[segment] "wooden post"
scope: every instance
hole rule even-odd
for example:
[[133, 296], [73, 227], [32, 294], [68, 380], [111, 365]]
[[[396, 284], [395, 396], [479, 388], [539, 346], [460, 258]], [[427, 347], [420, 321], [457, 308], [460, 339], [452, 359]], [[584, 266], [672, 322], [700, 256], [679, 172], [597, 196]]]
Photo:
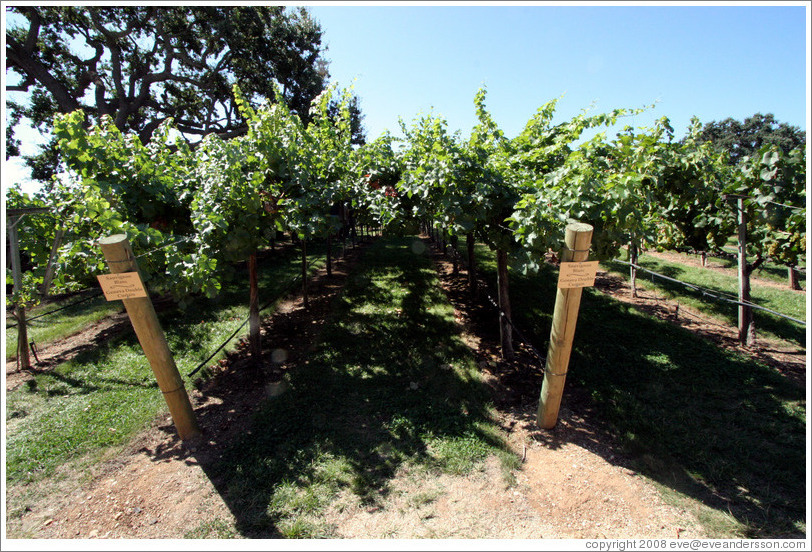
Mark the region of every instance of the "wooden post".
[[[198, 426], [183, 382], [170, 351], [152, 303], [149, 296], [122, 300], [138, 339], [149, 362], [168, 407], [179, 436], [183, 440], [199, 436], [201, 432]], [[117, 234], [100, 239], [99, 243], [112, 273], [133, 272], [140, 273], [128, 240], [125, 234]]]
[[473, 298], [477, 293], [477, 284], [475, 264], [474, 237], [473, 232], [466, 234], [466, 239], [468, 262], [468, 277], [470, 294]]
[[55, 269], [55, 264], [54, 262], [60, 245], [65, 232], [64, 227], [57, 230], [50, 254], [48, 262], [41, 287], [41, 295], [47, 298]]
[[248, 264], [249, 272], [249, 345], [251, 354], [254, 360], [258, 361], [261, 356], [260, 322], [259, 307], [259, 298], [257, 268], [257, 256], [255, 251], [250, 255]]
[[[558, 288], [557, 291], [546, 363], [537, 416], [537, 424], [544, 429], [551, 429], [556, 425], [567, 372], [582, 293], [582, 288], [574, 288], [564, 289]], [[561, 262], [581, 262], [587, 260], [593, 232], [593, 228], [590, 224], [572, 223], [566, 226], [565, 243], [566, 247], [561, 256]]]
[[308, 310], [309, 304], [308, 298], [307, 273], [307, 263], [306, 240], [302, 238], [301, 242], [302, 248], [302, 259], [301, 266], [302, 282], [303, 300], [304, 308]]
[[[750, 302], [750, 281], [746, 255], [746, 232], [747, 222], [743, 196], [737, 196], [738, 225], [738, 263], [739, 297], [740, 302]], [[739, 332], [738, 336], [741, 344], [747, 346], [753, 345], [755, 340], [755, 334], [753, 322], [753, 314], [750, 305], [740, 305], [738, 311]]]
[[[30, 367], [30, 362], [27, 332], [27, 326], [25, 314], [25, 305], [21, 303], [15, 304], [15, 317], [17, 321], [18, 338], [17, 343], [17, 364], [18, 370], [28, 370]], [[8, 232], [10, 247], [14, 292], [19, 293], [22, 289], [22, 274], [17, 225], [22, 219], [24, 215], [20, 215], [10, 224], [8, 224]]]
[[510, 359], [514, 357], [514, 352], [512, 338], [512, 328], [510, 324], [512, 317], [509, 295], [507, 252], [498, 248], [497, 253], [497, 279], [499, 312], [499, 320], [500, 336], [502, 356], [505, 359]]
[[635, 298], [637, 297], [636, 282], [637, 271], [636, 266], [638, 262], [638, 250], [636, 241], [633, 237], [629, 244], [630, 279], [630, 283], [631, 297]]
[[453, 270], [452, 274], [455, 276], [459, 274], [458, 257], [458, 236], [459, 235], [455, 234], [451, 236], [452, 256], [453, 266]]
[[328, 277], [332, 276], [332, 242], [331, 237], [332, 236], [328, 235], [326, 241], [326, 273]]
[[789, 288], [792, 290], [800, 290], [801, 288], [799, 282], [798, 272], [794, 266], [790, 266], [788, 269], [788, 276]]

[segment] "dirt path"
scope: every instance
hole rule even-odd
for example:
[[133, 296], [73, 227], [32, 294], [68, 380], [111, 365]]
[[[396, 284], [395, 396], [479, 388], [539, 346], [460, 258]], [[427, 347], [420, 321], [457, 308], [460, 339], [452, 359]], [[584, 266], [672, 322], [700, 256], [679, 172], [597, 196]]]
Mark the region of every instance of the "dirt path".
[[[50, 343], [39, 348], [37, 352], [37, 361], [29, 371], [18, 371], [16, 360], [6, 361], [6, 390], [12, 390], [29, 380], [33, 379], [33, 374], [51, 369], [55, 366], [68, 361], [84, 351], [92, 350], [108, 339], [131, 328], [126, 313], [120, 312], [104, 318], [77, 333], [56, 342]], [[32, 363], [36, 360], [32, 357]]]
[[[450, 264], [434, 255], [443, 286], [457, 310], [457, 318], [465, 339], [475, 351], [488, 384], [494, 389], [501, 424], [515, 453], [524, 459], [515, 476], [516, 484], [508, 487], [494, 458], [479, 470], [466, 475], [429, 478], [403, 470], [391, 482], [392, 492], [374, 509], [361, 504], [353, 494], [342, 496], [324, 515], [340, 538], [537, 538], [704, 537], [703, 529], [689, 512], [667, 504], [649, 481], [628, 468], [625, 460], [614, 452], [613, 442], [588, 419], [563, 408], [558, 426], [549, 432], [535, 427], [534, 386], [531, 393], [518, 391], [510, 375], [519, 371], [528, 378], [527, 353], [521, 351], [513, 366], [497, 361], [497, 340], [477, 323], [484, 305], [472, 305], [466, 299], [465, 277], [450, 277]], [[236, 520], [224, 497], [225, 491], [206, 472], [234, 437], [250, 430], [250, 416], [259, 402], [272, 392], [267, 371], [253, 370], [245, 348], [241, 348], [220, 365], [218, 373], [191, 396], [206, 438], [197, 443], [179, 443], [167, 415], [114, 458], [95, 467], [86, 484], [63, 484], [63, 491], [29, 503], [25, 514], [8, 525], [9, 536], [36, 538], [129, 538], [240, 537], [233, 528]], [[264, 351], [285, 350], [283, 370], [304, 362], [354, 261], [352, 254], [328, 279], [323, 272], [316, 276], [310, 289], [310, 307], [306, 312], [299, 297], [292, 297], [262, 323]], [[18, 502], [27, 489], [9, 489], [9, 502]], [[84, 474], [66, 473], [69, 481], [79, 481]]]

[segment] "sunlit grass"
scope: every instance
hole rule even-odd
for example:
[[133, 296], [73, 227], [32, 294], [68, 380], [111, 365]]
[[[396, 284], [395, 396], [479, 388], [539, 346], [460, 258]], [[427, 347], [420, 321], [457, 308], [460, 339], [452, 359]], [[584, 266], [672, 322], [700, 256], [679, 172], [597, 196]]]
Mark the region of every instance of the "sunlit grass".
[[412, 253], [409, 238], [378, 241], [369, 249], [348, 282], [309, 362], [291, 370], [289, 391], [266, 404], [256, 418], [250, 439], [242, 439], [229, 450], [215, 473], [227, 480], [226, 486], [232, 509], [240, 512], [239, 529], [244, 536], [260, 537], [274, 535], [290, 538], [320, 538], [333, 536], [333, 530], [319, 515], [348, 492], [361, 504], [375, 504], [385, 499], [391, 479], [404, 469], [419, 468], [434, 473], [468, 474], [492, 454], [502, 459], [506, 473], [517, 466], [515, 456], [506, 451], [504, 439], [493, 419], [488, 392], [477, 371], [472, 352], [462, 342], [454, 324], [452, 308], [438, 285], [437, 274], [427, 257]]
[[[94, 461], [105, 448], [125, 444], [138, 432], [148, 426], [166, 407], [148, 362], [132, 330], [129, 326], [124, 332], [48, 371], [37, 373], [24, 385], [6, 394], [7, 447], [5, 452], [8, 484], [37, 481], [53, 475], [58, 466], [76, 460]], [[159, 313], [159, 318], [177, 366], [183, 377], [198, 365], [242, 324], [248, 314], [247, 277], [238, 270], [235, 277], [227, 282], [221, 295], [213, 300], [198, 299], [184, 309], [170, 309]], [[261, 301], [266, 302], [283, 293], [302, 269], [297, 251], [293, 250], [286, 254], [274, 255], [260, 262]], [[233, 347], [233, 342], [248, 334], [246, 326], [226, 347], [206, 365], [214, 363]], [[324, 265], [323, 249], [314, 248], [312, 271]]]

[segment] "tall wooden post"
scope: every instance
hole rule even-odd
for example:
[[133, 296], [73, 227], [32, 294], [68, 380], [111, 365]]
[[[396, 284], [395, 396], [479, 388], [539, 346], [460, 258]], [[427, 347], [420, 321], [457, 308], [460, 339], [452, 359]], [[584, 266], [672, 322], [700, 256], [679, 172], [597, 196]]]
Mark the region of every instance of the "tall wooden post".
[[62, 227], [57, 230], [48, 261], [40, 290], [43, 297], [47, 297], [50, 289], [55, 270], [55, 261], [58, 250], [65, 232], [64, 227]]
[[[738, 264], [739, 298], [740, 302], [750, 302], [750, 281], [746, 255], [746, 232], [747, 222], [743, 196], [737, 196], [738, 242]], [[755, 334], [753, 322], [753, 315], [751, 307], [747, 305], [740, 304], [738, 311], [739, 332], [738, 336], [741, 344], [747, 346], [753, 345], [755, 340]]]
[[[551, 429], [556, 425], [567, 372], [583, 288], [578, 288], [557, 289], [551, 332], [537, 416], [537, 424], [544, 429]], [[581, 262], [587, 260], [592, 237], [593, 229], [592, 225], [581, 223], [571, 223], [566, 226], [565, 243], [566, 247], [561, 256], [561, 262]]]
[[638, 262], [638, 249], [636, 240], [633, 237], [629, 244], [630, 279], [630, 285], [631, 297], [635, 298], [637, 297], [636, 282], [637, 271], [636, 266]]
[[473, 232], [466, 235], [466, 239], [468, 263], [468, 272], [469, 290], [472, 297], [476, 296], [477, 292], [477, 284], [475, 263], [474, 238]]
[[[168, 407], [179, 436], [183, 440], [199, 436], [201, 432], [198, 426], [183, 382], [170, 351], [149, 296], [122, 300], [138, 339], [149, 362]], [[117, 234], [100, 239], [99, 243], [112, 273], [133, 272], [140, 273], [128, 240], [125, 234]]]
[[509, 295], [509, 282], [507, 258], [507, 252], [501, 249], [497, 249], [497, 273], [498, 303], [500, 311], [499, 321], [501, 350], [503, 359], [512, 359], [514, 355], [512, 336], [512, 327], [510, 323], [512, 316]]
[[799, 279], [798, 272], [794, 266], [790, 266], [788, 269], [788, 276], [789, 288], [792, 290], [800, 290], [801, 288], [799, 283]]
[[249, 257], [248, 265], [249, 271], [249, 344], [251, 355], [254, 361], [258, 361], [261, 356], [260, 317], [259, 312], [259, 297], [257, 267], [257, 256], [255, 251]]
[[326, 239], [326, 272], [328, 277], [332, 276], [332, 242], [331, 235], [328, 235]]
[[451, 236], [452, 256], [453, 266], [453, 270], [452, 274], [455, 276], [459, 274], [458, 257], [459, 254], [458, 249], [458, 236], [459, 235], [455, 234]]
[[301, 241], [302, 251], [301, 266], [302, 284], [303, 300], [304, 308], [307, 309], [309, 308], [308, 292], [308, 288], [307, 281], [308, 280], [306, 240], [303, 238]]
[[[17, 321], [18, 338], [17, 343], [17, 362], [18, 370], [28, 370], [30, 367], [30, 359], [28, 346], [27, 327], [25, 312], [25, 305], [20, 302], [15, 305], [15, 317]], [[22, 289], [22, 274], [17, 225], [21, 220], [23, 215], [19, 215], [8, 227], [14, 291], [18, 294]]]

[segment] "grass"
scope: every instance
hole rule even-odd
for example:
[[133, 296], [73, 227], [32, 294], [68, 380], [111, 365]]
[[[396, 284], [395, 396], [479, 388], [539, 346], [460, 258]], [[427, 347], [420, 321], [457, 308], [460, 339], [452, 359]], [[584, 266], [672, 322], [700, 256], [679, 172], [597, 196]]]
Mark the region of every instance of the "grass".
[[[29, 342], [34, 341], [39, 348], [45, 345], [76, 333], [102, 319], [121, 310], [122, 306], [120, 302], [107, 302], [102, 295], [85, 301], [89, 294], [95, 294], [96, 290], [90, 290], [79, 296], [73, 296], [39, 305], [26, 313]], [[16, 347], [18, 335], [16, 326], [10, 327], [17, 322], [12, 318], [7, 318], [6, 336], [6, 361], [16, 359]], [[61, 307], [68, 307], [51, 314], [45, 314]], [[29, 319], [42, 314], [46, 315], [34, 320]], [[31, 356], [32, 363], [35, 357]]]
[[[11, 485], [37, 482], [56, 474], [60, 466], [78, 462], [78, 467], [97, 460], [107, 448], [126, 444], [138, 432], [148, 426], [166, 407], [151, 370], [133, 332], [129, 329], [47, 372], [38, 373], [26, 384], [6, 394], [7, 443], [6, 448], [7, 483]], [[224, 285], [223, 292], [214, 300], [199, 299], [183, 310], [172, 309], [158, 314], [179, 371], [184, 376], [201, 362], [239, 326], [247, 316], [248, 293], [245, 272], [238, 270]], [[300, 271], [300, 258], [296, 248], [283, 253], [272, 254], [259, 261], [260, 302], [265, 302], [282, 292]], [[324, 264], [323, 249], [312, 248], [313, 269]]]
[[[788, 286], [788, 267], [775, 264], [771, 262], [764, 262], [753, 274], [757, 277], [762, 279], [774, 281]], [[721, 248], [726, 252], [734, 257], [713, 257], [713, 262], [720, 264], [723, 267], [730, 270], [736, 271], [738, 267], [738, 263], [735, 257], [737, 254], [737, 246], [734, 238], [732, 244]], [[806, 282], [802, 273], [799, 279], [799, 283], [802, 289], [806, 289]], [[806, 271], [806, 264], [802, 259], [797, 267], [802, 270]]]
[[289, 372], [289, 391], [265, 404], [255, 418], [251, 434], [233, 445], [209, 474], [235, 514], [240, 534], [251, 537], [323, 538], [333, 536], [335, 530], [324, 518], [324, 512], [348, 492], [359, 504], [374, 505], [388, 496], [390, 480], [403, 470], [425, 470], [428, 476], [438, 473], [466, 474], [481, 467], [484, 459], [495, 453], [506, 466], [517, 467], [518, 459], [506, 450], [502, 435], [493, 420], [488, 393], [477, 372], [473, 353], [460, 339], [453, 317], [453, 310], [438, 285], [436, 273], [428, 258], [412, 253], [410, 239], [378, 240], [367, 252], [349, 281], [309, 361]]
[[[705, 288], [714, 293], [728, 296], [735, 300], [737, 296], [738, 280], [735, 273], [728, 273], [664, 260], [651, 255], [640, 255], [638, 265], [666, 276]], [[644, 289], [655, 290], [659, 296], [675, 300], [721, 320], [734, 327], [738, 325], [738, 306], [730, 302], [714, 300], [684, 286], [654, 277], [653, 284], [650, 275], [643, 271], [638, 271], [638, 285]], [[806, 320], [806, 299], [804, 295], [796, 291], [761, 285], [751, 279], [751, 302], [800, 320]], [[803, 325], [758, 309], [753, 309], [756, 332], [771, 338], [785, 340], [805, 349], [806, 331]], [[602, 264], [606, 269], [627, 279], [629, 275], [628, 266], [621, 263], [609, 261]]]
[[[764, 537], [799, 536], [805, 534], [806, 399], [804, 390], [753, 358], [723, 350], [681, 328], [642, 313], [590, 288], [584, 291], [563, 403], [579, 397], [594, 409], [608, 439], [616, 439], [641, 473], [669, 490], [671, 500], [689, 503], [714, 537]], [[514, 321], [540, 350], [548, 343], [558, 271], [545, 265], [537, 276], [510, 275]], [[480, 268], [492, 283], [496, 280], [494, 254], [478, 246]]]

